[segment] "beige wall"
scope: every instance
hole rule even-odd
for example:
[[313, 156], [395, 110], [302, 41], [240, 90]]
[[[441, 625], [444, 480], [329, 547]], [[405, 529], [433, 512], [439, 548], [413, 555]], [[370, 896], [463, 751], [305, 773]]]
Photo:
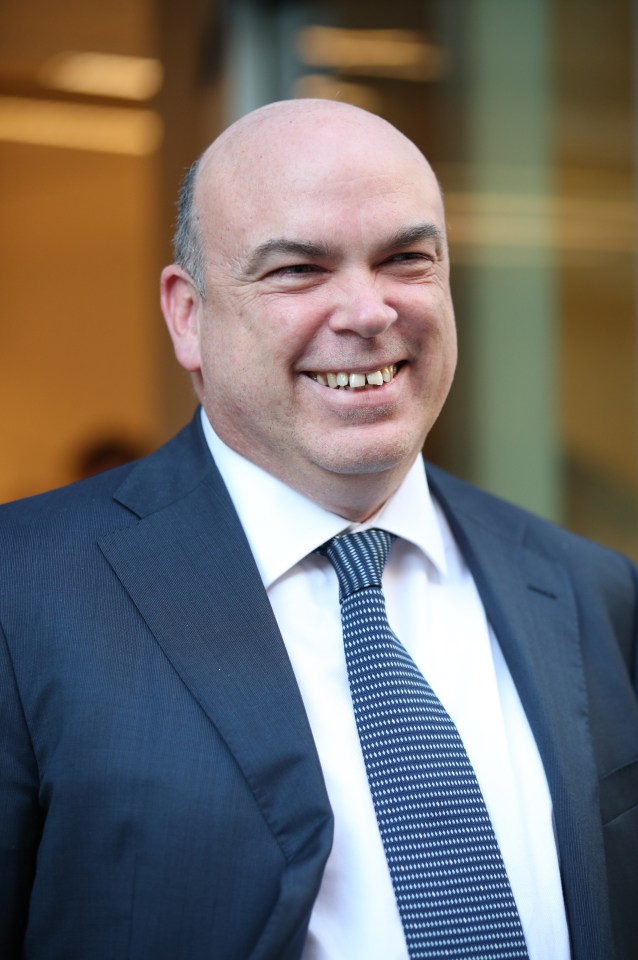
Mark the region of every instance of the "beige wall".
[[143, 449], [154, 443], [156, 431], [156, 376], [159, 330], [156, 290], [151, 279], [156, 260], [153, 242], [155, 170], [153, 158], [117, 157], [60, 149], [1, 144], [0, 155], [4, 174], [0, 193], [3, 216], [3, 274], [0, 397], [0, 449], [8, 453], [0, 462], [0, 497], [5, 499], [46, 488], [76, 477], [76, 460], [85, 446], [103, 437], [118, 436]]
[[[80, 460], [91, 447], [105, 440], [120, 440], [139, 453], [152, 449], [188, 416], [194, 405], [188, 380], [174, 365], [158, 302], [158, 271], [169, 255], [176, 189], [184, 167], [215, 132], [213, 108], [196, 91], [198, 28], [195, 3], [165, 4], [148, 0], [58, 0], [29, 0], [2, 5], [0, 18], [0, 261], [2, 275], [0, 325], [0, 501], [30, 494], [76, 479]], [[158, 93], [146, 101], [52, 90], [39, 76], [53, 55], [70, 51], [89, 51], [162, 59], [166, 78]], [[197, 120], [205, 105], [208, 123]]]

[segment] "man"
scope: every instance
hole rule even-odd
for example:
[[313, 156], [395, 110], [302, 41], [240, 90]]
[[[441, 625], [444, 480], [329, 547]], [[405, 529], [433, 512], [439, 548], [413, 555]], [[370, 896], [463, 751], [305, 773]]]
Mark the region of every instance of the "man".
[[[638, 706], [636, 700], [636, 571], [628, 562], [429, 468], [426, 476], [419, 453], [453, 381], [456, 351], [443, 206], [435, 176], [417, 148], [383, 120], [350, 106], [321, 100], [272, 104], [238, 121], [209, 148], [184, 182], [174, 263], [162, 274], [162, 306], [178, 361], [190, 374], [203, 409], [178, 437], [148, 459], [2, 510], [0, 729], [2, 733], [0, 815], [1, 955], [39, 960], [204, 960], [391, 960], [413, 956], [528, 956], [533, 960], [630, 960], [638, 955]], [[403, 912], [351, 700], [340, 618], [338, 575], [324, 551], [337, 535], [373, 528], [396, 537], [383, 579], [390, 623], [461, 737], [484, 804], [519, 945], [470, 952], [460, 935], [447, 951], [414, 949]]]

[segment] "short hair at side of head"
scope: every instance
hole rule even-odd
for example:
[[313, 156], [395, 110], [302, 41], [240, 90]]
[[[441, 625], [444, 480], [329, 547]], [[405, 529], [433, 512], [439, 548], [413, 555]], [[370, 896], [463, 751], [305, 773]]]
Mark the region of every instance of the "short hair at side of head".
[[195, 185], [201, 159], [201, 156], [188, 168], [182, 182], [178, 199], [178, 207], [176, 227], [173, 241], [174, 261], [188, 273], [201, 296], [205, 296], [203, 248], [196, 216], [194, 199]]

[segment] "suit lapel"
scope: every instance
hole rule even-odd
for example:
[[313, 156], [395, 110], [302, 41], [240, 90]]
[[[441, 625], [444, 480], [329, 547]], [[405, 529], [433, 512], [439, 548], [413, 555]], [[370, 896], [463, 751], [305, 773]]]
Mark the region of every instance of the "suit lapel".
[[142, 518], [102, 539], [99, 546], [177, 672], [223, 738], [243, 772], [269, 826], [279, 842], [289, 865], [294, 865], [301, 891], [309, 893], [303, 879], [316, 884], [331, 843], [331, 813], [313, 740], [293, 671], [253, 558], [228, 494], [195, 426], [177, 448], [142, 463], [116, 498]]
[[564, 567], [523, 546], [525, 527], [522, 512], [514, 522], [512, 512], [505, 527], [495, 508], [489, 513], [490, 499], [472, 505], [473, 494], [436, 473], [430, 477], [432, 488], [446, 515], [462, 552], [472, 572], [485, 607], [515, 683], [542, 758], [552, 798], [559, 856], [572, 942], [573, 960], [591, 960], [610, 956], [610, 938], [600, 931], [609, 931], [608, 905], [601, 893], [607, 887], [599, 807], [597, 775], [589, 736], [587, 697], [578, 628], [578, 614], [570, 579]]

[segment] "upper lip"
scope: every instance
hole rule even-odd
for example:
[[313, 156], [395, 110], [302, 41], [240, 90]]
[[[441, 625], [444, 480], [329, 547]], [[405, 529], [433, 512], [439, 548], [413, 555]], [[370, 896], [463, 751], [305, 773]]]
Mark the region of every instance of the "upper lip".
[[341, 372], [354, 373], [361, 373], [365, 374], [381, 370], [387, 367], [393, 367], [400, 368], [403, 362], [399, 360], [383, 361], [376, 363], [369, 362], [364, 365], [359, 363], [351, 365], [347, 363], [343, 362], [337, 365], [330, 364], [325, 366], [308, 366], [302, 371], [310, 374], [323, 373], [337, 373]]

